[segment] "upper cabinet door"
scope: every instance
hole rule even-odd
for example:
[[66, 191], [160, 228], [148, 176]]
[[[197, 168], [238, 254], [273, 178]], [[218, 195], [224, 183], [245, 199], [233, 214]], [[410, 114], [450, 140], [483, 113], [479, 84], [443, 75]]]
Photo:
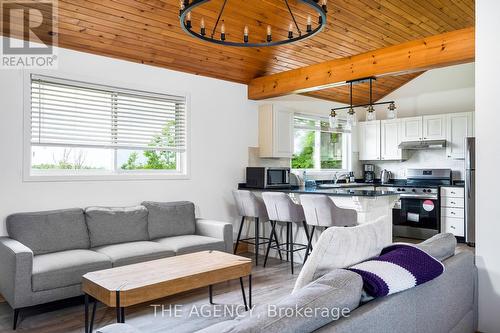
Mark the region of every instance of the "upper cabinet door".
[[422, 117], [412, 117], [408, 118], [401, 118], [401, 141], [405, 142], [410, 141], [418, 141], [422, 140], [422, 124], [423, 120]]
[[367, 122], [360, 122], [358, 125], [358, 132], [359, 160], [380, 160], [380, 121], [371, 121]]
[[391, 120], [381, 120], [381, 160], [404, 160], [403, 151], [398, 147], [401, 142], [401, 137], [400, 133], [401, 129], [401, 119], [395, 119]]
[[423, 129], [422, 140], [442, 140], [446, 139], [446, 115], [434, 115], [430, 116], [423, 116]]
[[270, 105], [263, 105], [259, 107], [259, 143], [260, 157], [267, 158], [291, 158], [293, 153], [293, 119], [294, 115], [292, 111], [269, 104]]
[[275, 110], [274, 115], [274, 157], [280, 157], [291, 158], [293, 154], [293, 121], [294, 113], [287, 110]]
[[465, 137], [473, 136], [473, 112], [467, 112], [465, 113], [459, 113], [451, 114], [447, 115], [447, 157], [454, 159], [465, 159], [464, 141]]

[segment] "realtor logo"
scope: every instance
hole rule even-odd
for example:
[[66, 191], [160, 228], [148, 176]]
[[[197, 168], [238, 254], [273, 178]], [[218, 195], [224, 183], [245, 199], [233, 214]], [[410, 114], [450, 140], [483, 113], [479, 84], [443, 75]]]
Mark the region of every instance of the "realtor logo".
[[0, 68], [5, 69], [49, 68], [54, 69], [57, 64], [57, 56], [55, 53], [57, 42], [57, 0], [0, 0], [0, 8], [2, 43]]

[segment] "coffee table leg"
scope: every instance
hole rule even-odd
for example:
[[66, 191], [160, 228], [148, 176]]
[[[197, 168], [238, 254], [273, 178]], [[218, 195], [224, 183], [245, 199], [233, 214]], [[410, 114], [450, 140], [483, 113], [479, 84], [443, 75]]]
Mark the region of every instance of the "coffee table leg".
[[209, 302], [212, 306], [214, 304], [213, 301], [213, 286], [211, 285], [209, 285]]
[[247, 311], [248, 311], [247, 301], [246, 298], [244, 286], [243, 281], [243, 277], [240, 277], [240, 283], [243, 299], [246, 312]]
[[95, 318], [95, 314], [97, 305], [97, 300], [95, 299], [93, 299], [93, 308], [90, 323], [89, 333], [92, 333], [93, 331], [93, 327]]
[[248, 278], [249, 280], [249, 307], [251, 310], [252, 306], [252, 275], [250, 274]]
[[84, 296], [85, 308], [85, 333], [89, 333], [89, 297], [86, 293]]
[[116, 309], [117, 323], [124, 323], [125, 321], [125, 317], [124, 308], [120, 306], [120, 292], [118, 289], [116, 292]]

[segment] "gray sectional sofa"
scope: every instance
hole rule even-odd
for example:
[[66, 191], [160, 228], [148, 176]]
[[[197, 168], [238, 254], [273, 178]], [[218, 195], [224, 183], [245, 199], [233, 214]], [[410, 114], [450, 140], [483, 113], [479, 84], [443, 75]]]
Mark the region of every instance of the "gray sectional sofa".
[[230, 223], [195, 218], [194, 204], [190, 202], [143, 202], [140, 206], [121, 208], [93, 207], [30, 213], [21, 213], [8, 216], [6, 222], [9, 237], [0, 237], [0, 292], [15, 311], [14, 328], [16, 324], [19, 309], [53, 301], [81, 295], [81, 276], [88, 272], [204, 250], [217, 250], [231, 252], [233, 246], [232, 227]]
[[[259, 332], [274, 333], [306, 333], [310, 332], [325, 333], [329, 332], [340, 333], [367, 332], [372, 333], [403, 332], [410, 333], [474, 333], [477, 328], [477, 269], [474, 265], [474, 252], [466, 250], [455, 254], [456, 239], [452, 234], [439, 234], [417, 246], [443, 263], [445, 267], [444, 273], [436, 279], [411, 289], [361, 304], [363, 283], [359, 274], [343, 269], [334, 269], [321, 276], [282, 299], [272, 304], [260, 304], [245, 316], [217, 323], [196, 333], [255, 333]], [[113, 324], [97, 330], [98, 333], [141, 333], [141, 331], [127, 324]], [[331, 311], [327, 316], [322, 312], [318, 315], [305, 316], [306, 310], [327, 309]], [[348, 310], [347, 316], [339, 315], [344, 308]], [[175, 332], [176, 325], [170, 330], [166, 329], [161, 332]], [[294, 309], [292, 315], [287, 311], [279, 310]]]

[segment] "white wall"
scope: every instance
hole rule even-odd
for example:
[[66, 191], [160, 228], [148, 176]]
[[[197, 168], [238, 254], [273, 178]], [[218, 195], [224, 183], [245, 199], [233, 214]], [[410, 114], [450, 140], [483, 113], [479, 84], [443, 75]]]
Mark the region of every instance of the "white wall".
[[58, 73], [74, 74], [96, 83], [118, 82], [118, 84], [147, 87], [166, 92], [187, 92], [190, 96], [191, 106], [189, 110], [191, 117], [191, 178], [187, 180], [109, 181], [67, 182], [22, 182], [23, 123], [22, 86], [22, 72], [18, 70], [0, 70], [0, 203], [0, 235], [6, 233], [4, 221], [7, 215], [16, 212], [100, 205], [120, 206], [137, 204], [144, 200], [170, 201], [175, 200], [190, 200], [196, 204], [198, 216], [228, 221], [235, 221], [236, 215], [231, 192], [244, 178], [244, 170], [248, 161], [248, 146], [257, 146], [257, 108], [255, 103], [247, 100], [247, 86], [239, 84], [103, 57], [68, 50], [59, 49], [59, 68], [53, 72], [56, 77]]
[[499, 200], [500, 178], [496, 176], [500, 162], [500, 151], [498, 143], [500, 124], [500, 85], [498, 81], [500, 75], [499, 56], [500, 52], [498, 14], [500, 10], [500, 1], [494, 0], [477, 0], [476, 5], [476, 137], [476, 159], [477, 163], [476, 180], [476, 263], [479, 270], [479, 331], [484, 332], [500, 332], [500, 262], [499, 258], [500, 250], [500, 219], [498, 211]]
[[[430, 70], [426, 72], [384, 97], [381, 101], [395, 100], [399, 117], [408, 117], [422, 115], [439, 114], [474, 111], [475, 89], [475, 74], [474, 63], [465, 64]], [[376, 106], [377, 119], [386, 119], [386, 106]], [[364, 119], [365, 114], [359, 116]]]

